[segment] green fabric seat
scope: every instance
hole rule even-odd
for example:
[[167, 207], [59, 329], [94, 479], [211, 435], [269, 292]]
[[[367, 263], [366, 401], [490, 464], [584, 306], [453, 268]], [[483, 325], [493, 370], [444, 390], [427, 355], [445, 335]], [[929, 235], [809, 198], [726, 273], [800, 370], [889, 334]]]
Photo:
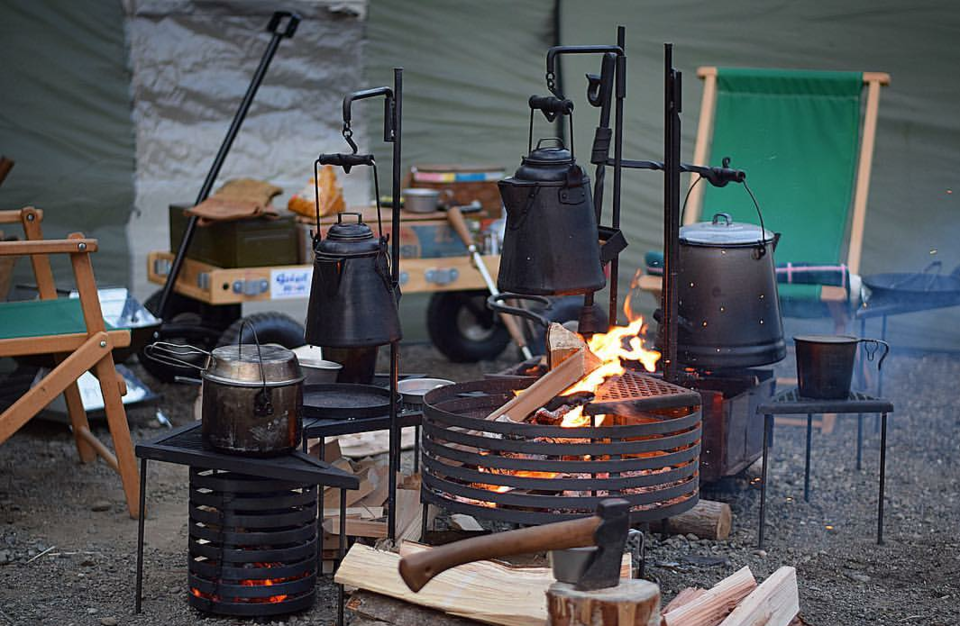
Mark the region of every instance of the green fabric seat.
[[[0, 303], [0, 339], [7, 339], [81, 333], [87, 332], [79, 298], [56, 298], [58, 299], [19, 301]], [[108, 323], [107, 330], [115, 330]]]
[[[777, 264], [788, 262], [833, 265], [846, 261], [845, 250], [860, 143], [861, 96], [864, 78], [860, 72], [841, 72], [718, 68], [715, 115], [709, 162], [718, 166], [723, 157], [731, 157], [731, 167], [747, 171], [747, 182], [757, 198], [767, 229], [783, 234], [774, 255]], [[730, 213], [734, 220], [758, 224], [757, 213], [746, 191], [734, 183], [723, 188], [706, 186], [700, 220], [708, 220], [717, 212]], [[820, 287], [815, 285], [779, 285], [786, 316], [821, 315]], [[804, 302], [813, 309], [803, 310]]]

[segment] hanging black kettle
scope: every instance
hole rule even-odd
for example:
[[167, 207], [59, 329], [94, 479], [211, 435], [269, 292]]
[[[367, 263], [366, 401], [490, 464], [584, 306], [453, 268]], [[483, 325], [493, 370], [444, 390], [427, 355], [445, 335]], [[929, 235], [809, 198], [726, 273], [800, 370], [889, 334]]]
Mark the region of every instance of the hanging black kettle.
[[[363, 222], [360, 213], [340, 213], [336, 224], [330, 227], [325, 239], [316, 238], [314, 247], [315, 261], [306, 322], [306, 343], [327, 347], [341, 348], [383, 345], [401, 339], [401, 331], [396, 293], [392, 285], [388, 261], [386, 239], [375, 237], [369, 226]], [[343, 222], [344, 215], [356, 216], [357, 222]]]
[[[531, 122], [527, 156], [522, 158], [521, 166], [513, 176], [498, 183], [507, 216], [497, 285], [501, 291], [540, 295], [563, 295], [593, 292], [603, 288], [606, 282], [601, 263], [597, 220], [591, 196], [590, 180], [583, 168], [576, 163], [572, 149], [568, 150], [558, 138], [558, 146], [542, 147], [543, 139], [532, 150], [532, 112], [536, 98], [531, 98]], [[572, 104], [560, 113], [572, 114]]]

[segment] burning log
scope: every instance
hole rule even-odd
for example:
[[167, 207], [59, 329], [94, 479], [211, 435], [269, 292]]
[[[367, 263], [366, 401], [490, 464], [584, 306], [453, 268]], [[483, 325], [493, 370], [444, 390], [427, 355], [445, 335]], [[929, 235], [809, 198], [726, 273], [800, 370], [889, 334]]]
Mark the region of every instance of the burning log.
[[548, 373], [527, 388], [519, 395], [488, 415], [486, 419], [494, 420], [504, 415], [517, 422], [522, 422], [532, 413], [545, 405], [556, 396], [582, 379], [596, 368], [592, 364], [588, 365], [584, 356], [584, 352], [580, 351], [569, 357], [559, 366]]
[[601, 359], [594, 354], [587, 345], [583, 337], [569, 330], [561, 324], [551, 323], [546, 332], [546, 339], [548, 367], [551, 371], [556, 368], [570, 357], [582, 350], [584, 351], [585, 359], [588, 365], [594, 364], [594, 369], [601, 364]]
[[693, 534], [702, 539], [719, 540], [725, 540], [730, 534], [732, 523], [732, 514], [730, 506], [724, 503], [701, 499], [694, 508], [679, 515], [651, 524], [651, 530], [667, 534], [676, 535]]

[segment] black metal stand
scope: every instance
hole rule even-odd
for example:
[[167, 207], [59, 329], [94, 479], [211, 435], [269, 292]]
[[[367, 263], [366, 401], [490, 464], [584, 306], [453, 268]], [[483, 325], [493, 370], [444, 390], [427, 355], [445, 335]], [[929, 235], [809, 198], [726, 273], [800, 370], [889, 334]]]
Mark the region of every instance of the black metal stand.
[[[148, 460], [167, 462], [195, 467], [229, 471], [266, 478], [271, 478], [332, 487], [340, 489], [340, 521], [339, 560], [345, 556], [346, 490], [359, 489], [359, 479], [355, 476], [309, 456], [299, 451], [276, 457], [258, 458], [230, 455], [204, 449], [200, 432], [200, 423], [193, 423], [175, 429], [152, 441], [136, 444], [135, 453], [141, 460], [140, 472], [140, 498], [137, 551], [135, 613], [140, 614], [142, 605], [143, 554]], [[341, 586], [338, 592], [338, 626], [343, 626], [343, 590]], [[319, 542], [318, 567], [322, 566], [323, 535]]]
[[[764, 426], [758, 543], [758, 548], [764, 547], [769, 454], [774, 426], [774, 416], [782, 414], [807, 414], [807, 422], [804, 473], [804, 500], [809, 502], [812, 437], [812, 418], [814, 414], [832, 413], [843, 414], [857, 414], [860, 420], [865, 412], [880, 414], [881, 428], [878, 514], [877, 525], [877, 545], [883, 545], [883, 522], [885, 479], [887, 415], [895, 410], [891, 401], [852, 391], [846, 399], [832, 400], [809, 399], [800, 396], [796, 388], [777, 395], [771, 402], [758, 407], [757, 412], [764, 415]], [[862, 439], [858, 436], [858, 469], [859, 467], [859, 450]]]

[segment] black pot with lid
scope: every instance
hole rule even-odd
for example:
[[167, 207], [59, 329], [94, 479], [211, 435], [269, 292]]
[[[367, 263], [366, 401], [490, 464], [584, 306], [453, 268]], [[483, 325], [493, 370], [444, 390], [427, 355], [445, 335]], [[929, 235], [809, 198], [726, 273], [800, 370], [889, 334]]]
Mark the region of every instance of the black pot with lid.
[[[306, 323], [306, 341], [313, 345], [335, 348], [347, 348], [383, 345], [401, 339], [401, 332], [398, 309], [398, 294], [392, 285], [385, 237], [376, 237], [359, 213], [340, 213], [336, 224], [330, 227], [325, 238], [316, 240], [314, 266]], [[344, 216], [355, 216], [357, 221], [344, 222]]]
[[679, 298], [678, 361], [685, 365], [702, 369], [722, 369], [750, 367], [778, 362], [786, 356], [773, 252], [780, 236], [757, 225], [733, 221], [728, 213], [717, 213], [710, 222], [703, 222], [682, 227], [680, 233], [678, 294]]

